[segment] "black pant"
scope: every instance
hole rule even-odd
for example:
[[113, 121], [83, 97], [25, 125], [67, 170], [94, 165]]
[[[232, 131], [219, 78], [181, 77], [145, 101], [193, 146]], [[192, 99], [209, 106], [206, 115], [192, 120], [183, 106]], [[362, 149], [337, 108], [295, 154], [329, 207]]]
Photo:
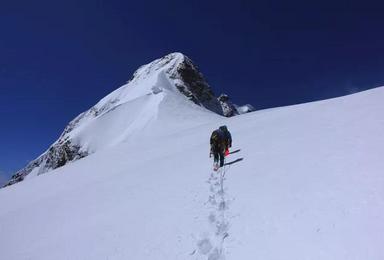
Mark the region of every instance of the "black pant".
[[212, 151], [214, 156], [214, 161], [215, 163], [219, 162], [220, 159], [220, 167], [223, 167], [224, 163], [224, 153], [223, 149], [219, 149], [218, 147], [213, 147]]

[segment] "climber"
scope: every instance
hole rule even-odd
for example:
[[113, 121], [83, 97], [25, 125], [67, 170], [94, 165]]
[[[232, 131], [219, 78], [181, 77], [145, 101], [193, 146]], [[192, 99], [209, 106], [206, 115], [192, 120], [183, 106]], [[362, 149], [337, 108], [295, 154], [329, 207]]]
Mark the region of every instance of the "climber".
[[227, 126], [223, 125], [225, 126], [220, 126], [219, 129], [224, 133], [225, 139], [225, 144], [226, 152], [229, 152], [229, 148], [233, 147], [232, 146], [232, 138], [230, 133], [227, 128]]
[[210, 157], [211, 157], [213, 153], [214, 159], [214, 171], [218, 170], [219, 167], [223, 167], [224, 163], [224, 159], [225, 155], [228, 155], [229, 153], [228, 149], [232, 146], [232, 140], [231, 135], [226, 126], [221, 126], [216, 130], [212, 132], [210, 140], [210, 144], [211, 148], [210, 153]]

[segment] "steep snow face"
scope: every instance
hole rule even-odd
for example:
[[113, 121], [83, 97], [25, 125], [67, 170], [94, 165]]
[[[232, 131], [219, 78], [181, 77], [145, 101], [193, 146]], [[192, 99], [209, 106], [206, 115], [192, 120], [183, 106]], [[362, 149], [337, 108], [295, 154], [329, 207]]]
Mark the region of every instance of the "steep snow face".
[[[228, 260], [249, 259], [278, 260], [295, 259], [384, 260], [383, 238], [384, 230], [384, 159], [384, 122], [383, 111], [384, 87], [336, 99], [255, 112], [229, 118], [220, 117], [173, 94], [165, 86], [163, 92], [143, 96], [135, 99], [129, 109], [144, 113], [136, 125], [140, 127], [131, 138], [112, 146], [101, 145], [104, 149], [43, 175], [0, 190], [0, 231], [1, 259], [27, 259], [138, 259], [142, 260], [197, 259], [224, 259]], [[209, 156], [209, 138], [211, 131], [224, 124], [228, 126], [233, 138], [232, 153], [226, 159], [227, 165], [219, 172], [212, 172], [212, 160]], [[158, 107], [156, 115], [148, 115], [136, 107], [137, 102]], [[121, 110], [128, 109], [129, 102], [116, 107], [113, 113], [126, 114]], [[109, 123], [111, 113], [104, 113], [104, 124]]]
[[[62, 166], [69, 162], [82, 158], [90, 154], [125, 141], [136, 133], [151, 128], [151, 124], [155, 122], [160, 111], [160, 107], [165, 108], [173, 104], [168, 100], [178, 100], [185, 104], [176, 107], [188, 115], [188, 110], [181, 107], [193, 107], [197, 105], [205, 110], [209, 110], [219, 115], [223, 114], [221, 105], [197, 68], [188, 57], [180, 53], [172, 53], [139, 68], [134, 74], [132, 79], [126, 84], [111, 93], [101, 100], [94, 106], [71, 121], [57, 141], [44, 153], [14, 175], [8, 185], [21, 181], [28, 175], [32, 177]], [[168, 111], [172, 114], [176, 112]], [[159, 105], [165, 102], [162, 106]]]
[[192, 101], [197, 104], [206, 108], [218, 114], [222, 115], [222, 111], [220, 106], [207, 82], [204, 80], [203, 76], [189, 58], [180, 53], [173, 53], [166, 56], [141, 67], [134, 73], [132, 80], [125, 85], [110, 94], [101, 100], [94, 108], [99, 113], [119, 104], [129, 101], [152, 92], [157, 92], [163, 88], [173, 91], [178, 90]]

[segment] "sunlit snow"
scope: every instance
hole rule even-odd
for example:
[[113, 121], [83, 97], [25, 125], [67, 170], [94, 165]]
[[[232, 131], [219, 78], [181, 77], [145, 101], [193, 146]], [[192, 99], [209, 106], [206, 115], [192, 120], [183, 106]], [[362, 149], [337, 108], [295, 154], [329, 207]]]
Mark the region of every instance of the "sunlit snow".
[[[128, 92], [119, 90], [99, 103], [105, 105], [107, 100], [119, 98], [113, 109], [86, 123], [71, 133], [84, 146], [97, 152], [43, 175], [31, 177], [24, 181], [0, 190], [0, 259], [136, 259], [140, 260], [201, 259], [247, 259], [280, 260], [295, 259], [384, 260], [384, 162], [383, 158], [384, 150], [384, 87], [330, 100], [249, 113], [231, 118], [225, 118], [194, 104], [175, 91], [163, 73], [157, 73], [155, 77], [148, 78], [143, 89], [132, 87]], [[233, 151], [241, 149], [225, 158], [228, 165], [218, 172], [212, 172], [212, 160], [209, 156], [209, 138], [212, 131], [223, 124], [227, 125], [233, 136]]]

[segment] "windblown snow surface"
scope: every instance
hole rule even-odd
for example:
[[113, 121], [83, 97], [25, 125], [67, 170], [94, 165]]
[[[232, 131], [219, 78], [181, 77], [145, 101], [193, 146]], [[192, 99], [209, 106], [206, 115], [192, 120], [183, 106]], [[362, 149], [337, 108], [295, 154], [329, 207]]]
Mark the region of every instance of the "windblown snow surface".
[[[89, 156], [43, 175], [32, 177], [24, 181], [0, 190], [0, 259], [124, 259], [155, 260], [185, 259], [232, 260], [247, 259], [274, 260], [298, 259], [339, 260], [384, 260], [384, 116], [384, 87], [330, 100], [255, 112], [231, 118], [224, 118], [184, 100], [181, 96], [166, 90], [143, 95], [119, 106], [101, 120], [87, 125], [89, 134], [81, 138], [84, 142], [93, 137], [92, 145], [102, 145], [108, 139], [108, 146]], [[214, 129], [223, 124], [227, 125], [233, 136], [233, 150], [242, 149], [226, 157], [227, 165], [217, 173], [212, 171], [212, 160], [209, 156], [209, 136]], [[122, 126], [125, 134], [111, 141], [115, 130]]]

